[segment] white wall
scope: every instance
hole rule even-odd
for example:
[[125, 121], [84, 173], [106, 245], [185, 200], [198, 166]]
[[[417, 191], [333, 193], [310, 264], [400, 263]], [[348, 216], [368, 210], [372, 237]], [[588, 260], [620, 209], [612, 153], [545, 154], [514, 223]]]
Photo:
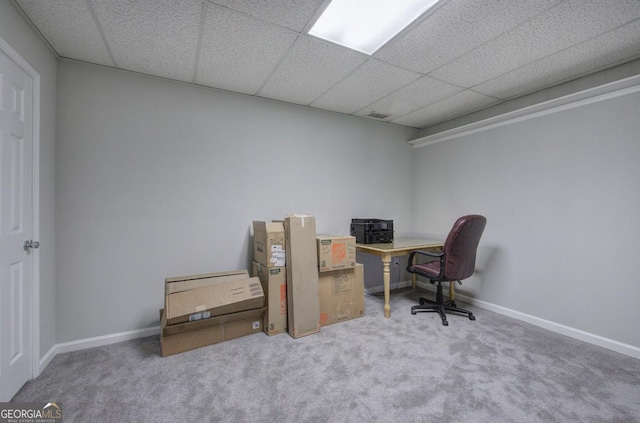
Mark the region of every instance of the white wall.
[[288, 212], [315, 214], [319, 233], [348, 234], [351, 217], [382, 217], [396, 220], [399, 232], [410, 230], [412, 221], [411, 178], [411, 156], [414, 150], [405, 142], [418, 136], [417, 131], [389, 124], [198, 87], [80, 63], [61, 61], [59, 67], [58, 128], [56, 198], [57, 252], [57, 343], [65, 342], [158, 325], [158, 310], [163, 304], [163, 282], [165, 277], [242, 268], [250, 266], [252, 244], [251, 221], [283, 218]]
[[640, 199], [638, 188], [640, 180], [640, 118], [640, 93], [636, 93], [516, 123], [416, 149], [413, 158], [413, 173], [415, 180], [414, 228], [417, 232], [446, 235], [457, 216], [470, 213], [484, 214], [489, 220], [481, 243], [477, 273], [458, 290], [483, 301], [640, 349], [640, 332], [635, 325], [640, 319], [640, 285], [638, 281], [640, 258]]
[[56, 291], [55, 274], [54, 181], [55, 133], [56, 127], [55, 116], [57, 59], [10, 2], [2, 0], [0, 4], [0, 36], [25, 60], [40, 74], [40, 171], [39, 186], [40, 196], [39, 219], [40, 236], [38, 240], [41, 246], [35, 254], [39, 254], [40, 270], [40, 358], [56, 344], [55, 331], [55, 305]]

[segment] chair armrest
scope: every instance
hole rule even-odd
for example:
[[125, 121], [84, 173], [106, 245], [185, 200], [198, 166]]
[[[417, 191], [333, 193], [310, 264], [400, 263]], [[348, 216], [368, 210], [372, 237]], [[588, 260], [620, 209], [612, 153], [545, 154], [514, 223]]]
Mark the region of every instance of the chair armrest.
[[444, 251], [435, 252], [420, 250], [411, 251], [408, 257], [407, 264], [409, 266], [413, 265], [413, 260], [415, 255], [427, 256], [430, 257], [437, 258], [441, 258], [445, 255]]
[[415, 255], [425, 256], [435, 258], [439, 258], [440, 264], [440, 271], [437, 277], [438, 280], [444, 276], [445, 251], [434, 252], [421, 250], [416, 250], [409, 253], [407, 264], [407, 272], [412, 273], [416, 273], [425, 276], [429, 276], [419, 271], [415, 271], [412, 268]]

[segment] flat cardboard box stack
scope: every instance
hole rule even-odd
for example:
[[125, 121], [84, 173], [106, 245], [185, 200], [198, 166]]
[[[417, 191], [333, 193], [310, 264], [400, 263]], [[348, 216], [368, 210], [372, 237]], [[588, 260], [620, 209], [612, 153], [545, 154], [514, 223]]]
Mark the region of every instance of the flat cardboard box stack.
[[176, 293], [211, 285], [215, 283], [225, 282], [249, 278], [249, 273], [245, 270], [236, 270], [232, 271], [229, 271], [213, 273], [167, 278], [165, 280], [165, 298], [171, 294]]
[[317, 235], [316, 239], [317, 243], [318, 261], [319, 271], [321, 272], [352, 268], [356, 266], [356, 238], [352, 236]]
[[162, 356], [170, 355], [254, 333], [263, 330], [262, 319], [266, 310], [264, 306], [265, 296], [258, 278], [250, 278], [245, 270], [169, 278], [165, 279], [165, 307], [161, 319], [161, 348]]
[[220, 316], [200, 321], [168, 326], [166, 322], [166, 314], [164, 309], [162, 310], [161, 329], [161, 355], [164, 357], [176, 354], [225, 341], [260, 332], [263, 330], [262, 321], [266, 308], [260, 308]]
[[362, 264], [357, 264], [352, 268], [337, 270], [319, 273], [320, 326], [325, 326], [364, 316], [365, 312], [364, 303], [364, 273]]
[[217, 316], [252, 309], [264, 307], [264, 294], [259, 279], [246, 277], [246, 278], [227, 281], [216, 281], [214, 277], [211, 284], [166, 295], [166, 315], [168, 325], [190, 322]]
[[318, 266], [316, 242], [316, 230], [315, 217], [308, 215], [289, 215], [284, 219], [286, 250], [288, 332], [293, 338], [297, 338], [319, 332], [320, 328], [320, 314], [318, 284]]

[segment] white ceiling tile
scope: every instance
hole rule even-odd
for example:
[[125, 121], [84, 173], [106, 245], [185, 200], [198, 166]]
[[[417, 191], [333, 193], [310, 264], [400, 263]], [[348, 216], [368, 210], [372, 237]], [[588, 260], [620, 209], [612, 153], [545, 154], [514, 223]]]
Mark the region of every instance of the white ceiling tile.
[[500, 34], [521, 23], [559, 2], [561, 0], [473, 0], [449, 0], [418, 24], [377, 52], [374, 56], [378, 58], [408, 69], [423, 73], [427, 73], [443, 65], [488, 41]]
[[356, 114], [360, 116], [364, 116], [368, 115], [372, 112], [388, 115], [390, 116], [385, 120], [391, 120], [397, 117], [404, 115], [462, 91], [462, 88], [438, 81], [427, 76], [423, 76], [408, 85], [386, 97], [358, 111]]
[[293, 103], [307, 105], [315, 100], [354, 70], [367, 59], [365, 55], [339, 46], [313, 37], [301, 35], [295, 43], [287, 56], [258, 94], [259, 96], [276, 99]]
[[421, 76], [420, 74], [400, 69], [374, 59], [370, 59], [354, 72], [310, 105], [311, 106], [334, 111], [351, 114], [361, 109], [379, 99], [401, 88]]
[[110, 66], [114, 65], [87, 4], [86, 0], [60, 0], [55, 2], [36, 0], [18, 0], [19, 5], [48, 41], [58, 54], [62, 57], [81, 60], [93, 63]]
[[109, 46], [119, 67], [138, 72], [184, 81], [192, 81], [193, 79], [200, 22], [203, 4], [199, 0], [183, 0], [179, 2], [172, 0], [91, 0]]
[[295, 40], [298, 34], [291, 30], [263, 22], [223, 7], [210, 4], [207, 11], [206, 26], [204, 30], [197, 74], [197, 83], [227, 90], [249, 94], [255, 94], [264, 83]]
[[621, 63], [640, 56], [640, 20], [636, 20], [617, 29], [568, 49], [522, 67], [476, 86], [474, 90], [496, 97], [505, 99], [517, 96], [566, 81], [611, 65], [615, 63]]
[[394, 123], [419, 128], [428, 126], [486, 107], [498, 101], [496, 99], [468, 90], [464, 91], [435, 103], [429, 105], [416, 111], [391, 121]]
[[242, 12], [263, 20], [301, 32], [313, 17], [324, 0], [281, 0], [275, 1], [253, 0], [214, 0], [213, 2], [231, 9]]
[[[484, 97], [509, 98], [541, 90], [640, 57], [640, 0], [443, 0], [430, 12], [371, 57], [301, 33], [330, 0], [15, 0], [54, 49], [63, 57], [127, 69], [138, 72], [360, 116], [373, 112], [390, 115], [385, 121], [421, 127], [450, 119], [463, 113], [480, 110], [495, 99]], [[638, 70], [637, 66], [613, 73], [605, 78], [579, 79], [586, 84], [605, 83]], [[455, 119], [461, 123], [470, 116]], [[473, 91], [463, 92], [465, 87], [471, 87]]]
[[640, 17], [640, 0], [604, 0], [592, 2], [581, 0], [569, 0], [498, 37], [469, 53], [430, 73], [430, 75], [448, 82], [466, 87], [471, 87], [532, 62], [608, 31], [620, 25]]

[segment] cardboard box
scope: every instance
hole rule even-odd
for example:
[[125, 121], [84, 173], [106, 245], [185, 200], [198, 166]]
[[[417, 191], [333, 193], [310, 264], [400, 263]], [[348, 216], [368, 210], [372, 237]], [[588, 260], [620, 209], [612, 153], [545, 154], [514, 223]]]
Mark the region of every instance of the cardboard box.
[[277, 221], [269, 222], [253, 221], [254, 241], [253, 260], [269, 268], [274, 267], [282, 267], [286, 265], [285, 240], [284, 227], [283, 222]]
[[222, 283], [235, 280], [244, 279], [249, 277], [247, 270], [234, 270], [230, 271], [194, 275], [166, 278], [165, 281], [165, 296], [164, 309], [167, 309], [167, 298], [172, 294], [211, 285], [218, 283]]
[[268, 268], [261, 264], [254, 261], [252, 274], [260, 279], [265, 296], [266, 305], [268, 309], [263, 319], [264, 331], [270, 336], [287, 332], [287, 302], [286, 279], [286, 267], [278, 267]]
[[356, 264], [355, 268], [319, 273], [320, 320], [321, 326], [325, 326], [344, 321], [353, 319], [364, 316], [365, 312], [364, 305], [364, 273], [362, 264]]
[[247, 270], [235, 270], [231, 271], [195, 275], [167, 278], [165, 280], [165, 295], [198, 288], [215, 284], [220, 283], [248, 278], [249, 275]]
[[167, 324], [171, 325], [203, 319], [236, 312], [264, 307], [265, 297], [258, 277], [248, 278], [228, 281], [174, 293], [166, 296], [166, 314]]
[[290, 215], [285, 218], [285, 231], [287, 268], [287, 297], [288, 331], [293, 338], [297, 338], [319, 332], [320, 328], [319, 315], [320, 317], [318, 287], [318, 268], [316, 242], [316, 230], [315, 217], [308, 215]]
[[267, 308], [260, 308], [219, 316], [209, 319], [168, 326], [165, 312], [161, 310], [161, 332], [160, 336], [161, 346], [161, 355], [164, 357], [248, 335], [261, 332], [263, 328], [262, 320]]
[[356, 263], [356, 242], [355, 237], [350, 236], [317, 235], [316, 240], [317, 240], [318, 262], [320, 272], [351, 268], [355, 267]]

